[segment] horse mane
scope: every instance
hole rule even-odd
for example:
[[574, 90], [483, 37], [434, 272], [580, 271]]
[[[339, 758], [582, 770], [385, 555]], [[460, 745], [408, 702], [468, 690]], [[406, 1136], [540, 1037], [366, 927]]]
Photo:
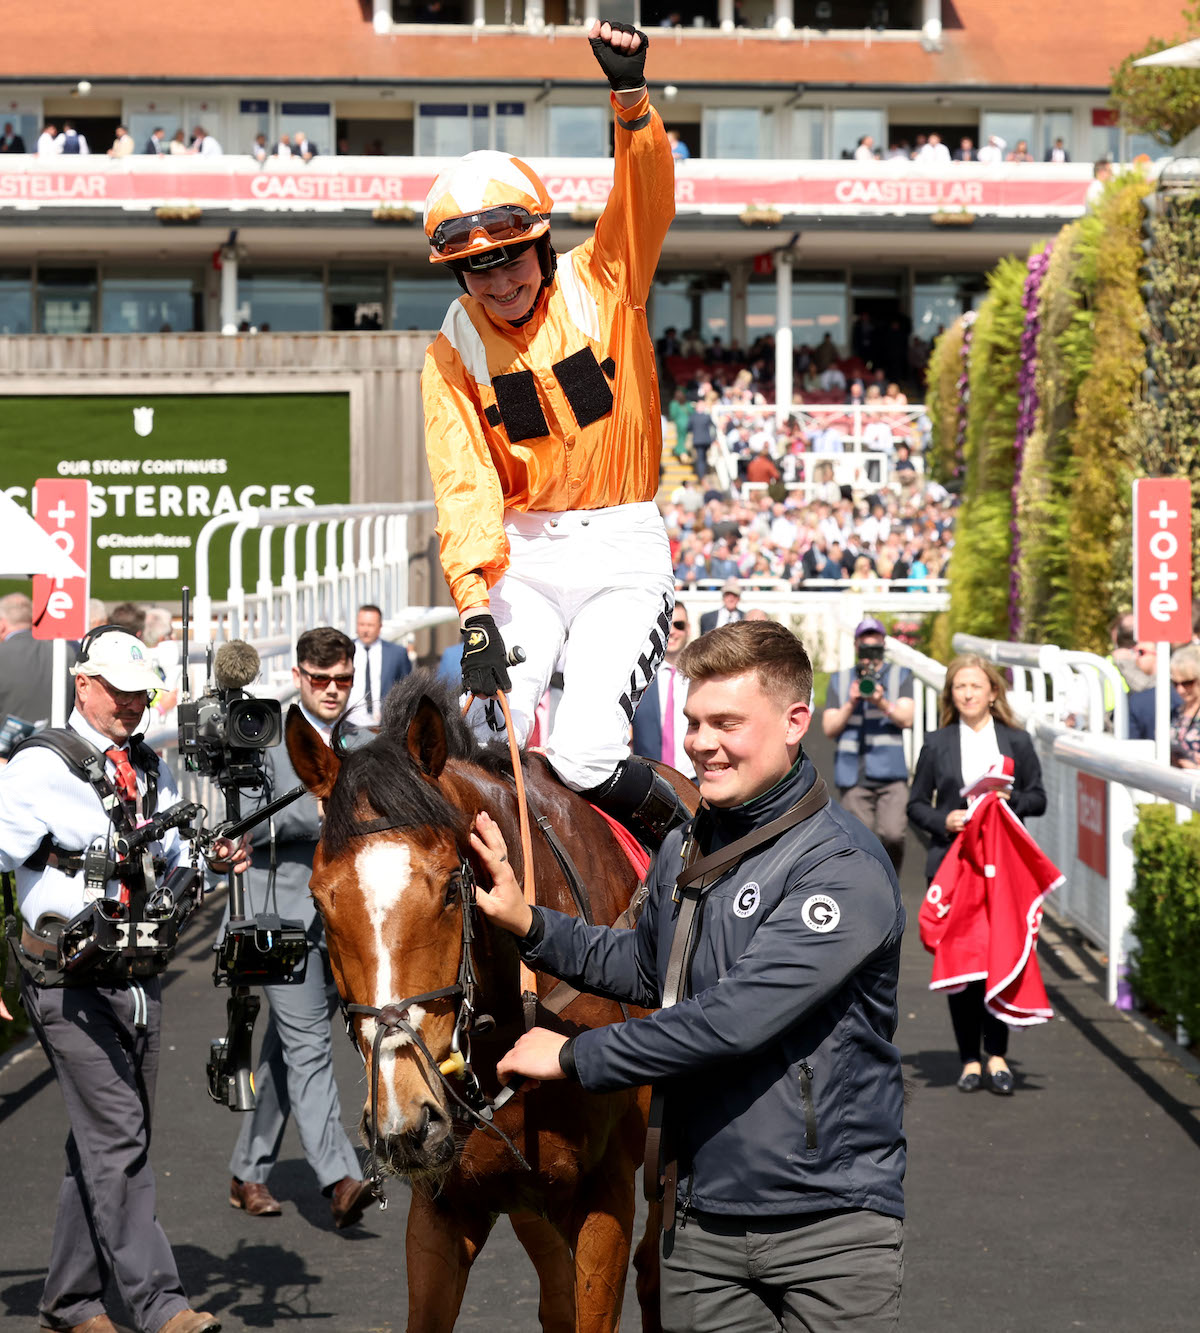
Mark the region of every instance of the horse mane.
[[[422, 699], [428, 698], [442, 715], [449, 758], [469, 762], [498, 777], [512, 777], [512, 763], [506, 746], [480, 744], [462, 716], [458, 693], [440, 679], [433, 668], [418, 668], [393, 686], [384, 703], [380, 729], [373, 742], [345, 753], [336, 783], [326, 803], [323, 837], [327, 855], [338, 857], [358, 831], [360, 798], [364, 797], [379, 815], [404, 828], [429, 827], [451, 828], [459, 841], [466, 837], [467, 819], [420, 770], [408, 751], [407, 732]], [[336, 750], [344, 725], [339, 722], [332, 739]]]

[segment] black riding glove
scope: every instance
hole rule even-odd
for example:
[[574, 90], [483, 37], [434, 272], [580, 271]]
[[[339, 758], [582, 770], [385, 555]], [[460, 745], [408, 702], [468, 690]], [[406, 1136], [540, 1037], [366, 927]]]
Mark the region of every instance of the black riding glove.
[[608, 25], [615, 32], [624, 32], [640, 36], [641, 42], [636, 51], [626, 51], [614, 49], [599, 37], [589, 39], [593, 51], [612, 88], [618, 91], [640, 89], [645, 83], [644, 68], [649, 41], [646, 34], [629, 24], [613, 22]]
[[505, 646], [493, 617], [486, 612], [470, 616], [461, 630], [464, 646], [461, 668], [464, 692], [484, 696], [495, 696], [499, 690], [511, 691], [511, 683], [507, 668]]

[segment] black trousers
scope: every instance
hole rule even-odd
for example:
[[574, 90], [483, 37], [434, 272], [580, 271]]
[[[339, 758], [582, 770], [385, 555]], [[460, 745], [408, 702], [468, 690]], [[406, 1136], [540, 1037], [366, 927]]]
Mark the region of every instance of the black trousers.
[[982, 979], [968, 983], [963, 991], [948, 996], [951, 1019], [962, 1064], [980, 1061], [981, 1038], [984, 1053], [989, 1056], [1005, 1057], [1007, 1052], [1009, 1032], [1008, 1025], [987, 1011], [984, 1005], [985, 983]]

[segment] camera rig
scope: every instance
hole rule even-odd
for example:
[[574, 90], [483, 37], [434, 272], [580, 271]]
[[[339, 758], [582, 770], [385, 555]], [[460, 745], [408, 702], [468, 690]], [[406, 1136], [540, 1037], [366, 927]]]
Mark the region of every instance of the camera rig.
[[[207, 650], [205, 691], [196, 699], [190, 698], [188, 667], [190, 589], [182, 589], [183, 666], [179, 712], [179, 751], [188, 770], [209, 778], [223, 794], [226, 820], [214, 830], [214, 836], [235, 840], [305, 793], [302, 785], [242, 817], [241, 792], [265, 790], [264, 751], [280, 743], [283, 734], [281, 708], [276, 700], [249, 697], [244, 690], [259, 674], [260, 658], [251, 645], [235, 640]], [[240, 1112], [254, 1109], [255, 1097], [251, 1068], [251, 1042], [260, 1000], [248, 990], [251, 986], [298, 983], [304, 980], [309, 943], [303, 922], [266, 913], [247, 915], [243, 875], [229, 871], [229, 920], [214, 947], [214, 986], [229, 988], [226, 1036], [212, 1040], [206, 1070], [208, 1091], [213, 1100]]]

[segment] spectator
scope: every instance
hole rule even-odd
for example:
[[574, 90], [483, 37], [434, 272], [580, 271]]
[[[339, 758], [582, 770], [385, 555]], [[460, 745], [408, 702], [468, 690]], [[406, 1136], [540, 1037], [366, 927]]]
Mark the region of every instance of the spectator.
[[715, 628], [740, 621], [745, 618], [745, 613], [740, 608], [741, 589], [740, 582], [735, 578], [728, 578], [722, 588], [722, 607], [705, 613], [700, 617], [701, 634], [706, 634]]
[[1152, 675], [1148, 674], [1139, 664], [1139, 649], [1136, 638], [1134, 618], [1131, 613], [1124, 613], [1115, 619], [1110, 629], [1112, 651], [1108, 658], [1121, 674], [1127, 691], [1134, 692], [1148, 688], [1154, 683]]
[[185, 133], [182, 128], [175, 132], [169, 145], [169, 155], [191, 155], [194, 151], [187, 143]]
[[692, 405], [688, 402], [685, 389], [681, 386], [676, 388], [668, 407], [668, 416], [675, 429], [675, 443], [673, 451], [676, 458], [682, 461], [688, 456], [688, 436], [690, 423], [693, 412]]
[[667, 130], [667, 138], [671, 148], [672, 156], [676, 162], [684, 161], [690, 159], [690, 151], [687, 145], [681, 138], [678, 132], [674, 130]]
[[265, 133], [258, 133], [255, 137], [253, 144], [250, 151], [253, 158], [260, 164], [265, 163], [270, 154]]
[[90, 150], [86, 138], [76, 130], [71, 121], [64, 121], [63, 130], [57, 141], [59, 152], [65, 155], [90, 155]]
[[854, 160], [862, 162], [870, 162], [875, 160], [874, 140], [872, 135], [867, 134], [860, 137], [853, 154]]
[[1089, 185], [1086, 197], [1087, 207], [1092, 207], [1102, 195], [1107, 184], [1113, 178], [1113, 170], [1112, 163], [1107, 160], [1100, 160], [1095, 163], [1093, 180]]
[[135, 637], [141, 640], [146, 620], [146, 609], [135, 603], [127, 601], [115, 606], [109, 616], [109, 623], [120, 626]]
[[1070, 161], [1070, 157], [1068, 152], [1065, 147], [1063, 139], [1060, 137], [1055, 139], [1053, 145], [1047, 149], [1044, 160], [1047, 162], [1058, 163], [1065, 163]]
[[[1137, 690], [1131, 690], [1127, 697], [1128, 721], [1128, 737], [1132, 740], [1155, 740], [1157, 732], [1156, 695], [1156, 676], [1158, 657], [1158, 645], [1152, 641], [1137, 642], [1133, 651], [1134, 669], [1147, 683]], [[1173, 723], [1175, 712], [1183, 704], [1183, 696], [1175, 682], [1176, 671], [1173, 659], [1171, 665], [1172, 685], [1169, 696], [1168, 711]], [[1070, 700], [1071, 712], [1066, 719], [1067, 725], [1076, 725], [1076, 717], [1083, 717], [1087, 708], [1087, 696], [1084, 688], [1081, 698]]]
[[880, 839], [898, 875], [902, 865], [907, 826], [908, 772], [903, 746], [903, 731], [912, 725], [914, 709], [912, 672], [884, 661], [886, 627], [873, 617], [861, 621], [854, 632], [856, 665], [830, 675], [821, 723], [826, 737], [836, 742], [834, 778], [843, 807], [866, 825]]
[[27, 150], [22, 136], [14, 130], [12, 122], [6, 122], [3, 127], [3, 131], [0, 135], [0, 154], [25, 154]]
[[273, 155], [286, 159], [290, 158], [293, 154], [291, 139], [290, 134], [284, 133], [280, 137], [276, 144]]
[[960, 141], [960, 146], [953, 152], [953, 160], [961, 162], [971, 162], [978, 159], [973, 140], [969, 137], [963, 136]]
[[993, 164], [1001, 162], [1004, 157], [1004, 151], [1007, 145], [1005, 140], [1001, 136], [991, 135], [986, 143], [978, 150], [977, 159], [980, 163]]
[[1200, 646], [1190, 643], [1176, 649], [1170, 656], [1170, 669], [1172, 682], [1180, 697], [1178, 705], [1171, 708], [1171, 761], [1174, 767], [1193, 770], [1200, 768]]
[[[1039, 761], [1030, 737], [1018, 727], [1007, 702], [1005, 680], [988, 660], [973, 654], [955, 658], [948, 667], [941, 699], [940, 728], [928, 735], [915, 768], [908, 804], [908, 819], [930, 839], [925, 872], [930, 883], [950, 846], [965, 826], [971, 812], [960, 790], [976, 782], [1005, 756], [1013, 761], [1013, 787], [1006, 798], [1013, 813], [1022, 819], [1041, 815], [1047, 806]], [[984, 1085], [979, 1046], [982, 1038], [990, 1090], [1005, 1097], [1013, 1092], [1013, 1078], [1007, 1063], [1008, 1027], [984, 1007], [985, 981], [973, 979], [961, 992], [949, 995], [950, 1015], [963, 1068], [957, 1085], [961, 1092], [974, 1092]]]
[[708, 451], [714, 442], [716, 430], [712, 413], [713, 401], [717, 395], [713, 394], [702, 403], [697, 403], [689, 417], [688, 427], [693, 455], [693, 465], [697, 478], [702, 481], [706, 477], [708, 470]]
[[1006, 160], [1015, 163], [1032, 163], [1034, 160], [1028, 149], [1027, 141], [1019, 139], [1013, 151], [1007, 155]]
[[165, 134], [165, 130], [161, 127], [155, 127], [147, 141], [142, 155], [165, 155], [168, 150]]
[[411, 663], [403, 647], [382, 639], [382, 614], [379, 605], [365, 604], [358, 608], [356, 619], [356, 635], [353, 657], [355, 679], [349, 695], [347, 710], [352, 720], [362, 725], [378, 725], [383, 702], [393, 685], [411, 672]]
[[293, 155], [300, 158], [307, 163], [318, 154], [318, 149], [308, 138], [305, 132], [301, 130], [292, 136], [292, 151]]
[[197, 154], [203, 156], [223, 156], [223, 150], [219, 142], [201, 126], [197, 126], [193, 133], [192, 149]]
[[746, 480], [752, 483], [769, 485], [780, 480], [781, 474], [779, 469], [771, 458], [764, 445], [761, 442], [753, 452], [746, 469]]
[[[14, 592], [0, 598], [0, 723], [10, 716], [27, 723], [47, 722], [51, 719], [54, 681], [53, 668], [53, 641], [35, 640], [32, 635], [32, 602], [26, 594]], [[60, 679], [59, 685], [68, 713], [73, 690], [69, 675]]]
[[113, 146], [107, 152], [108, 157], [123, 158], [133, 154], [135, 147], [133, 139], [124, 125], [117, 125]]
[[949, 164], [951, 160], [950, 154], [948, 149], [937, 132], [931, 132], [925, 144], [917, 155], [917, 161], [938, 165]]
[[[357, 1156], [344, 1128], [333, 1068], [331, 1018], [338, 1004], [322, 922], [309, 890], [313, 858], [321, 832], [321, 814], [315, 797], [305, 795], [274, 817], [276, 871], [269, 873], [257, 863], [247, 873], [248, 911], [261, 910], [269, 903], [281, 916], [303, 921], [308, 939], [308, 961], [303, 983], [263, 986], [269, 1011], [254, 1081], [257, 1102], [252, 1113], [243, 1117], [231, 1161], [230, 1205], [256, 1217], [280, 1215], [281, 1208], [266, 1184], [279, 1152], [288, 1118], [293, 1114], [301, 1146], [339, 1229], [356, 1224], [371, 1201], [371, 1187], [363, 1179]], [[304, 717], [328, 745], [334, 725], [348, 709], [356, 649], [345, 634], [326, 626], [302, 633], [297, 643], [293, 678]], [[299, 785], [285, 746], [276, 746], [265, 752], [265, 788], [248, 809]], [[271, 836], [264, 822], [251, 835], [258, 863]]]
[[830, 334], [827, 330], [813, 354], [813, 362], [819, 374], [828, 370], [839, 358], [839, 352]]
[[656, 351], [661, 365], [665, 367], [665, 363], [671, 358], [682, 356], [681, 346], [675, 326], [668, 326], [656, 342]]
[[94, 629], [101, 625], [109, 623], [105, 604], [102, 599], [93, 598], [88, 601], [88, 629]]
[[690, 778], [695, 778], [695, 769], [684, 747], [688, 724], [684, 712], [688, 681], [678, 672], [677, 659], [688, 641], [690, 624], [687, 608], [676, 600], [662, 664], [644, 693], [633, 718], [631, 748], [633, 753], [654, 760], [660, 760]]
[[41, 158], [54, 156], [61, 152], [58, 140], [58, 134], [57, 125], [48, 122], [44, 127], [38, 139], [36, 147], [36, 155]]
[[174, 628], [170, 612], [161, 607], [149, 607], [145, 613], [145, 619], [141, 637], [148, 650], [147, 657], [155, 673], [162, 682], [162, 687], [151, 696], [151, 707], [160, 722], [165, 722], [178, 701], [178, 690], [182, 677], [180, 645], [173, 641]]

